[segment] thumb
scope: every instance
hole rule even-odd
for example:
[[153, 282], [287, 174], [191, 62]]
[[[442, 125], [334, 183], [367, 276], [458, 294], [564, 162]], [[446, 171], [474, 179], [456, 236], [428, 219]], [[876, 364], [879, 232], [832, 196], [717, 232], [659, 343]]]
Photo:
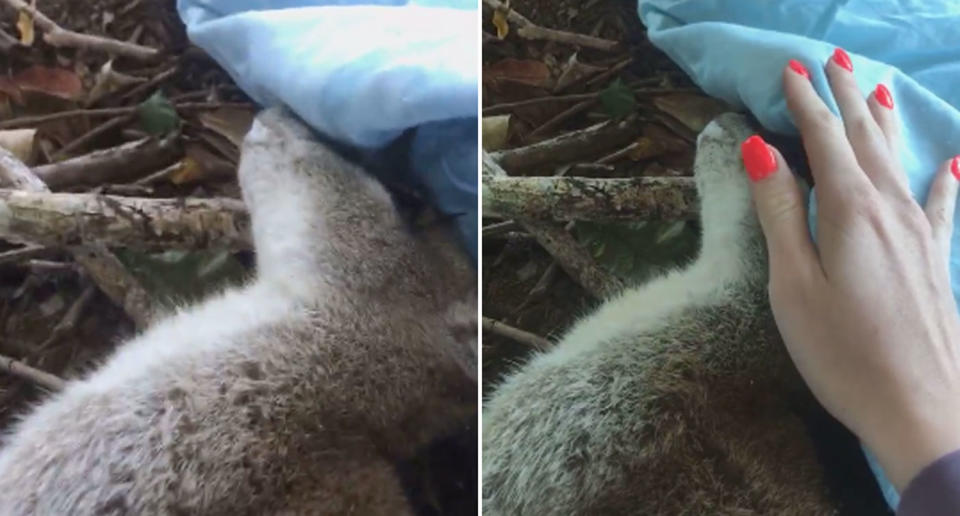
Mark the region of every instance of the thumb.
[[778, 267], [786, 265], [793, 275], [804, 270], [811, 271], [819, 262], [808, 230], [805, 204], [800, 188], [781, 154], [758, 135], [754, 135], [745, 140], [741, 146], [742, 157], [747, 174], [751, 181], [751, 189], [758, 215], [767, 244], [772, 276]]

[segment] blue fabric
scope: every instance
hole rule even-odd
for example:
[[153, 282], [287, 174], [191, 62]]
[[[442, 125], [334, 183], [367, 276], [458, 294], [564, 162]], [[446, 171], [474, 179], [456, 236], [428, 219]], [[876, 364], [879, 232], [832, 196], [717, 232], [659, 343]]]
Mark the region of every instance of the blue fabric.
[[[810, 70], [814, 86], [834, 112], [838, 112], [822, 67], [838, 45], [850, 52], [858, 82], [866, 97], [880, 81], [887, 85], [894, 97], [903, 132], [903, 164], [915, 197], [924, 203], [933, 176], [943, 162], [960, 152], [960, 46], [957, 41], [960, 24], [960, 3], [955, 0], [640, 0], [639, 12], [652, 43], [669, 55], [705, 92], [753, 113], [767, 129], [786, 134], [798, 134], [785, 105], [780, 75], [789, 58], [799, 59]], [[953, 295], [960, 300], [960, 235], [954, 231], [950, 264]], [[896, 507], [899, 497], [869, 453], [868, 457], [891, 507]], [[811, 195], [811, 225], [815, 224], [816, 198]]]
[[176, 3], [191, 40], [210, 54], [248, 95], [264, 106], [285, 104], [316, 129], [335, 140], [370, 153], [384, 149], [407, 130], [414, 130], [409, 156], [410, 162], [397, 167], [410, 170], [441, 212], [455, 217], [465, 246], [477, 259], [478, 97], [479, 47], [477, 33], [479, 11], [477, 0], [180, 0]]

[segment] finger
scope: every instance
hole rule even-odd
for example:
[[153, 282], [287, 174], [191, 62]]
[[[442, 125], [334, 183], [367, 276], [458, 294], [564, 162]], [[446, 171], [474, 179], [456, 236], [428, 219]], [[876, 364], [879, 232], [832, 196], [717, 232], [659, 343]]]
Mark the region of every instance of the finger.
[[[875, 121], [880, 129], [887, 144], [888, 150], [895, 159], [899, 160], [900, 148], [900, 128], [896, 113], [894, 100], [891, 91], [883, 84], [878, 84], [873, 92], [867, 100], [868, 107]], [[905, 175], [901, 175], [902, 179], [906, 183]]]
[[943, 164], [935, 177], [930, 190], [924, 211], [930, 223], [934, 239], [941, 248], [945, 257], [949, 260], [950, 246], [957, 195], [960, 184], [960, 155]]
[[800, 188], [781, 155], [776, 149], [769, 145], [757, 134], [742, 142], [741, 149], [744, 165], [751, 182], [751, 188], [759, 219], [766, 239], [772, 276], [779, 267], [786, 267], [790, 274], [805, 276], [819, 270], [819, 261], [808, 231], [805, 205]]
[[857, 83], [850, 58], [844, 50], [837, 48], [826, 66], [826, 73], [835, 99], [841, 114], [846, 135], [860, 166], [878, 190], [888, 194], [896, 194], [902, 198], [908, 195], [904, 182], [897, 177], [901, 173], [889, 153], [887, 142], [879, 126], [876, 122]]
[[792, 62], [783, 72], [784, 87], [787, 105], [800, 132], [821, 203], [829, 204], [833, 198], [840, 198], [849, 192], [858, 192], [868, 187], [872, 189], [871, 183], [860, 169], [840, 121], [827, 107], [814, 89], [807, 74], [798, 73]]

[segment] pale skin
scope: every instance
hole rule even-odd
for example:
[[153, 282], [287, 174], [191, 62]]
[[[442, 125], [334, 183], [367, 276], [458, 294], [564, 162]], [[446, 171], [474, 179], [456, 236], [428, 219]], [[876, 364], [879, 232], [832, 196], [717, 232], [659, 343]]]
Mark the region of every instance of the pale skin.
[[852, 73], [830, 60], [825, 69], [843, 121], [828, 109], [806, 77], [785, 67], [783, 81], [787, 104], [800, 131], [816, 185], [818, 203], [816, 245], [811, 240], [807, 228], [805, 203], [800, 189], [780, 153], [771, 147], [777, 161], [777, 171], [752, 184], [753, 195], [766, 239], [770, 258], [770, 300], [778, 327], [798, 369], [820, 402], [875, 453], [890, 479], [901, 492], [925, 466], [960, 447], [960, 319], [949, 283], [948, 256], [958, 184], [947, 160], [936, 173], [925, 207], [913, 200], [898, 157], [899, 133], [896, 111], [883, 106], [872, 92], [865, 100]]

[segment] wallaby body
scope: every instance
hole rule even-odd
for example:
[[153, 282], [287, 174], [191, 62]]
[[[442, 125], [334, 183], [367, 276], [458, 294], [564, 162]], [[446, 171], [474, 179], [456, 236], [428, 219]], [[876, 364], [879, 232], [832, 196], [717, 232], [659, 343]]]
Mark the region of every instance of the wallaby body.
[[700, 136], [694, 169], [701, 200], [702, 249], [695, 263], [612, 298], [578, 324], [550, 352], [537, 356], [502, 383], [487, 402], [483, 417], [483, 508], [489, 515], [700, 514], [734, 515], [833, 514], [815, 450], [800, 418], [791, 409], [797, 399], [810, 399], [775, 328], [766, 295], [767, 271], [764, 245], [739, 156], [739, 143], [752, 133], [744, 117], [728, 113], [711, 123]]
[[100, 370], [69, 385], [24, 419], [0, 449], [0, 515], [243, 514], [410, 514], [410, 509], [391, 465], [441, 433], [452, 429], [476, 413], [476, 319], [475, 278], [470, 267], [454, 267], [435, 248], [410, 234], [381, 185], [314, 140], [307, 129], [280, 110], [262, 112], [243, 144], [239, 174], [254, 233], [258, 270], [255, 282], [172, 316], [123, 346]]

